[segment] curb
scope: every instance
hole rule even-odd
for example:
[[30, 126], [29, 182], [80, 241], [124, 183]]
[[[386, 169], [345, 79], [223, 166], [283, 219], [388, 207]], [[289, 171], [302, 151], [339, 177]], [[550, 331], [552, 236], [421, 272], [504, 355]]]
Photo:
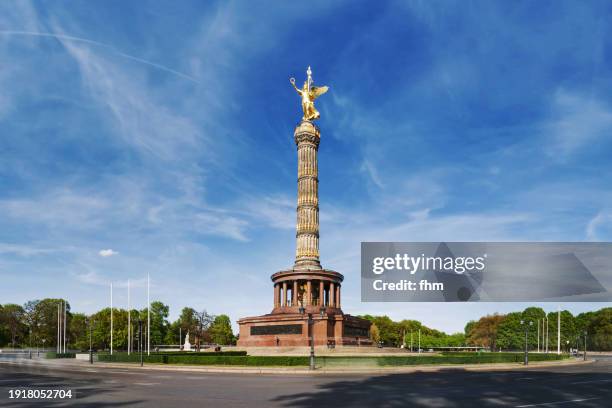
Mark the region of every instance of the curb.
[[28, 363], [12, 361], [0, 361], [0, 364], [23, 366], [35, 366], [48, 368], [73, 369], [80, 371], [87, 369], [124, 369], [189, 372], [211, 373], [276, 375], [280, 374], [289, 375], [335, 375], [339, 374], [346, 375], [381, 374], [448, 371], [452, 370], [475, 371], [527, 370], [548, 367], [589, 364], [596, 360], [574, 361], [534, 362], [527, 366], [519, 364], [482, 364], [460, 365], [418, 365], [406, 367], [354, 368], [321, 368], [311, 371], [306, 367], [298, 369], [294, 368], [283, 368], [279, 367], [269, 368], [255, 367], [251, 368], [241, 367], [232, 368], [226, 367], [213, 367], [166, 365], [146, 365], [142, 367], [132, 364], [103, 363], [99, 362], [93, 365], [86, 363], [74, 363], [70, 362], [54, 363], [45, 362], [46, 360], [24, 360]]

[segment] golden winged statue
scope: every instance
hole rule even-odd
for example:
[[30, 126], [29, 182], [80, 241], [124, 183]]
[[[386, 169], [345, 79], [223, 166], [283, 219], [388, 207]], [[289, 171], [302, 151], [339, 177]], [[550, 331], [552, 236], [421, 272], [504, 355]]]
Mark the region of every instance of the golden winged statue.
[[311, 121], [320, 118], [320, 113], [315, 108], [314, 103], [315, 99], [327, 92], [329, 88], [326, 86], [318, 87], [313, 85], [314, 81], [312, 79], [312, 71], [309, 65], [307, 72], [307, 78], [301, 90], [295, 84], [295, 78], [290, 78], [290, 82], [302, 99], [302, 106], [304, 115], [302, 119], [307, 121]]

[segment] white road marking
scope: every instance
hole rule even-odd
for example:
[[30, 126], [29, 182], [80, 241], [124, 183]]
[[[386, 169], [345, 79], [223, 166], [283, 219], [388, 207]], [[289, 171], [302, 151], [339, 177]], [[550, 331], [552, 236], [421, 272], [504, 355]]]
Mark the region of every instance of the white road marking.
[[532, 380], [536, 378], [533, 377], [523, 377], [521, 378], [516, 379], [518, 380]]
[[594, 380], [575, 382], [571, 383], [572, 385], [579, 384], [595, 383], [604, 382], [612, 382], [612, 379], [604, 379], [600, 380]]
[[161, 383], [144, 383], [136, 382], [132, 384], [135, 384], [133, 385], [148, 386], [158, 385]]
[[550, 402], [546, 403], [533, 404], [521, 405], [515, 407], [517, 408], [523, 408], [540, 406], [553, 405], [563, 404], [593, 400], [600, 399], [599, 397], [596, 397], [592, 398], [578, 399], [563, 401]]

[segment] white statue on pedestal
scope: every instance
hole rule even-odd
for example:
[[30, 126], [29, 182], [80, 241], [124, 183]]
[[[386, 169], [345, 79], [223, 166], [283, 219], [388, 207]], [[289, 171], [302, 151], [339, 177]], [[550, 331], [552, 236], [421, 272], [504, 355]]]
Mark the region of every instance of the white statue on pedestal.
[[184, 341], [183, 351], [190, 351], [191, 349], [191, 345], [189, 341], [189, 331], [188, 331], [185, 337], [185, 343]]

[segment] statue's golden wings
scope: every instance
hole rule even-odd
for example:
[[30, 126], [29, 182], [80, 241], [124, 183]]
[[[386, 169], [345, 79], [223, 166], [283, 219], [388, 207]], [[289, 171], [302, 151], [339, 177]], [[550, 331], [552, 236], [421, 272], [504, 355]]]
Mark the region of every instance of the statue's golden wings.
[[329, 87], [327, 86], [318, 87], [314, 86], [310, 89], [312, 89], [312, 93], [314, 97], [314, 98], [318, 98], [320, 96], [324, 94], [328, 91]]

